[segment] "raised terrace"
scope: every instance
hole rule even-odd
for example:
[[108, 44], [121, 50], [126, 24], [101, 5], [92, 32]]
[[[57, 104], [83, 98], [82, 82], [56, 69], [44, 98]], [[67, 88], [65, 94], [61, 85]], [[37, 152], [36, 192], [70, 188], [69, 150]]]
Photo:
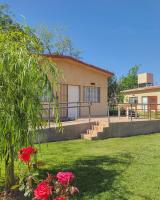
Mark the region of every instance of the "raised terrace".
[[136, 135], [155, 133], [160, 132], [160, 121], [159, 119], [137, 118], [133, 117], [131, 120], [131, 117], [120, 117], [116, 116], [112, 117], [109, 117], [105, 116], [107, 117], [86, 118], [82, 118], [71, 121], [60, 122], [62, 123], [63, 130], [61, 131], [60, 132], [56, 125], [52, 122], [51, 121], [49, 127], [48, 125], [42, 130], [40, 132], [39, 136], [40, 136], [38, 140], [41, 142], [55, 141], [64, 140], [76, 139], [80, 138], [90, 140], [102, 139], [116, 137], [124, 137]]

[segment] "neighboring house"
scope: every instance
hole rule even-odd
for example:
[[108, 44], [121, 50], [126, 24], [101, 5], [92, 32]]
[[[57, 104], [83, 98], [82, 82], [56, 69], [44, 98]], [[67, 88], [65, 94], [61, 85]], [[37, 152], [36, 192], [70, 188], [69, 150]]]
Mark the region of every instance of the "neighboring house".
[[90, 102], [92, 103], [91, 110], [91, 116], [105, 116], [107, 113], [108, 88], [108, 83], [107, 79], [113, 75], [113, 73], [90, 64], [84, 62], [74, 58], [70, 56], [52, 55], [44, 55], [51, 58], [63, 75], [63, 77], [60, 81], [60, 88], [59, 103], [65, 103], [69, 107], [73, 107], [79, 105], [80, 107], [74, 108], [70, 108], [61, 110], [62, 117], [71, 118], [75, 118], [88, 116], [88, 107], [81, 107], [82, 106]]
[[155, 110], [160, 109], [160, 105], [156, 105], [159, 104], [160, 104], [160, 86], [154, 86], [153, 83], [153, 75], [149, 73], [138, 74], [138, 83], [139, 87], [137, 88], [121, 91], [124, 95], [124, 103], [135, 104], [140, 104], [138, 107], [143, 110], [147, 110], [150, 108], [151, 110]]

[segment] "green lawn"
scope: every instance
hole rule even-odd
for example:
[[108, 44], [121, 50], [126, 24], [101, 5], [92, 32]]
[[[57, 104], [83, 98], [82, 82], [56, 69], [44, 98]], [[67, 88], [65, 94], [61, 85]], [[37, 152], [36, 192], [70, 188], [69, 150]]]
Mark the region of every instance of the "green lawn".
[[[41, 178], [44, 178], [48, 172], [55, 174], [58, 171], [65, 170], [73, 171], [76, 176], [76, 184], [80, 191], [80, 193], [77, 199], [80, 200], [160, 200], [160, 134], [151, 134], [153, 135], [131, 137], [127, 138], [119, 138], [95, 141], [73, 140], [75, 141], [57, 142], [45, 144], [38, 146], [39, 150], [38, 159], [43, 160], [45, 164], [40, 170]], [[3, 181], [1, 177], [0, 184], [2, 187]]]
[[41, 152], [39, 158], [47, 164], [40, 170], [42, 171], [41, 175], [51, 172], [54, 173], [60, 170], [69, 170], [74, 172], [77, 178], [76, 180], [80, 193], [78, 199], [87, 200], [156, 200], [160, 200], [160, 134], [152, 134], [154, 135], [132, 137], [128, 138], [120, 138], [97, 141], [88, 141], [80, 140], [61, 142], [50, 143], [41, 145]]

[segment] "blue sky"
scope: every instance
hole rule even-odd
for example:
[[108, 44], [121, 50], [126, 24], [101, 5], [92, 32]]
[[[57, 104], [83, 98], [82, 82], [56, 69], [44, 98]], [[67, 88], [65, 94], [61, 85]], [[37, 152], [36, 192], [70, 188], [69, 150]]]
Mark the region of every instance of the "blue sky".
[[118, 76], [120, 76], [127, 73], [130, 67], [136, 64], [141, 64], [140, 72], [154, 72], [155, 82], [160, 84], [160, 4], [160, 0], [6, 0], [2, 1], [0, 0], [1, 3], [7, 3], [11, 6], [11, 10], [15, 13], [16, 17], [19, 21], [23, 21], [21, 15], [25, 16], [29, 25], [36, 26], [39, 24], [46, 24], [51, 28], [57, 26], [63, 26], [66, 30], [66, 34], [71, 37], [76, 47], [82, 50], [83, 52], [82, 56], [84, 61], [112, 71]]

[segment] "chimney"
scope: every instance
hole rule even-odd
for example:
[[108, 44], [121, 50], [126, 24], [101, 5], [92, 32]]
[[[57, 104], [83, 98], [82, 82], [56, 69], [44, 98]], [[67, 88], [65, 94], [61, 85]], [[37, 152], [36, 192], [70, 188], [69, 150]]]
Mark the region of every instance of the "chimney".
[[151, 73], [141, 73], [143, 74], [139, 74], [138, 77], [138, 86], [140, 87], [144, 87], [153, 86], [153, 81], [154, 83], [153, 78], [153, 74]]

